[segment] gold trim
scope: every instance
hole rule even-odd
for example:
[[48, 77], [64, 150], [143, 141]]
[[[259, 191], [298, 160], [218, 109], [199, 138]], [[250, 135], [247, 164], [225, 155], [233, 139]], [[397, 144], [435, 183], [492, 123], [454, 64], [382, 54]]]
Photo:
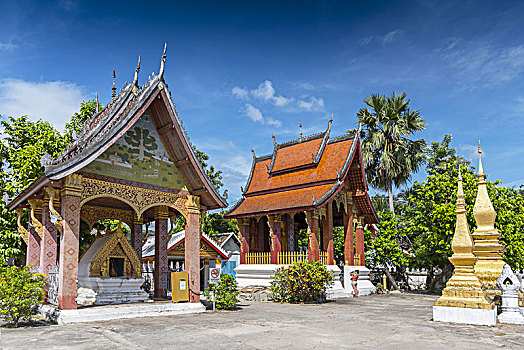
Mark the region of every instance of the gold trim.
[[59, 191], [54, 188], [49, 186], [45, 190], [49, 199], [49, 209], [51, 216], [56, 216], [56, 220], [54, 224], [58, 231], [62, 234], [63, 232], [63, 219], [59, 212], [55, 209], [54, 205], [55, 201], [58, 202], [58, 192]]
[[17, 223], [18, 229], [18, 231], [25, 243], [28, 244], [28, 240], [29, 234], [28, 230], [22, 225], [21, 220], [23, 213], [23, 209], [21, 208], [16, 208], [16, 211], [18, 215]]
[[[131, 245], [129, 243], [121, 228], [121, 224], [119, 224], [118, 228], [109, 235], [111, 235], [102, 247], [96, 254], [91, 262], [89, 269], [90, 273], [90, 277], [96, 277], [109, 278], [109, 261], [110, 257], [125, 257], [124, 270], [126, 276], [132, 276], [137, 278], [141, 278], [141, 264], [139, 259]], [[131, 271], [126, 271], [126, 265], [130, 263]], [[124, 256], [118, 255], [114, 255], [120, 253], [119, 250], [121, 250]]]
[[36, 199], [29, 199], [28, 202], [31, 208], [30, 213], [31, 223], [35, 231], [39, 236], [41, 239], [43, 236], [43, 227], [41, 222], [36, 218], [35, 214], [42, 211], [42, 200]]

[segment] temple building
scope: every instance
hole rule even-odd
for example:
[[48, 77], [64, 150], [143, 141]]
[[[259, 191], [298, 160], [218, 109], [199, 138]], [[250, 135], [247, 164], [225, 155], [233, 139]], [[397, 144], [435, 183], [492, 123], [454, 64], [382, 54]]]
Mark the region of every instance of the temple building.
[[[181, 215], [185, 218], [184, 259], [185, 270], [189, 273], [190, 301], [199, 302], [200, 277], [201, 218], [207, 211], [227, 207], [226, 199], [219, 194], [196, 157], [195, 152], [174, 105], [163, 74], [166, 56], [164, 47], [159, 73], [152, 75], [141, 87], [138, 82], [140, 58], [132, 82], [126, 83], [118, 93], [113, 82], [113, 98], [102, 110], [95, 113], [79, 133], [74, 135], [72, 144], [53, 160], [48, 154], [41, 159], [46, 171], [9, 203], [8, 208], [19, 213], [19, 230], [27, 244], [27, 264], [37, 267], [41, 273], [49, 275], [55, 272], [58, 280], [57, 302], [59, 309], [77, 309], [80, 223], [84, 221], [90, 228], [101, 219], [117, 219], [131, 228], [131, 250], [123, 243], [115, 244], [124, 236], [116, 231], [111, 237], [95, 239], [96, 251], [90, 251], [82, 277], [102, 279], [121, 278], [140, 278], [144, 224], [155, 222], [154, 268], [155, 297], [166, 297], [168, 262], [168, 219]], [[20, 220], [25, 208], [29, 209], [30, 224], [28, 229], [23, 227]], [[52, 299], [52, 293], [48, 293], [48, 300]]]
[[[273, 154], [257, 157], [253, 151], [253, 163], [246, 185], [242, 190], [242, 198], [226, 213], [225, 218], [236, 219], [241, 236], [241, 247], [240, 266], [237, 270], [237, 278], [239, 270], [246, 269], [252, 272], [258, 268], [249, 265], [266, 265], [287, 264], [297, 261], [316, 260], [330, 266], [334, 266], [333, 226], [343, 226], [345, 234], [344, 251], [344, 264], [350, 266], [365, 266], [364, 237], [364, 225], [378, 223], [378, 219], [370, 200], [362, 161], [361, 146], [359, 137], [360, 131], [334, 138], [330, 137], [332, 117], [325, 132], [303, 137], [301, 131], [299, 139], [279, 144], [273, 135]], [[301, 229], [307, 229], [308, 246], [306, 251], [298, 251], [298, 234]]]

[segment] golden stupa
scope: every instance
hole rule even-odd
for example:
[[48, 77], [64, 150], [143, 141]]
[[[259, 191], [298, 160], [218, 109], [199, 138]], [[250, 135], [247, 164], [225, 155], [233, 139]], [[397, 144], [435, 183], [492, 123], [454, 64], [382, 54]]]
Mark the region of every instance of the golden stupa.
[[469, 229], [466, 213], [466, 209], [461, 174], [459, 165], [459, 171], [456, 210], [456, 224], [455, 231], [452, 242], [452, 249], [454, 254], [449, 259], [454, 266], [454, 274], [447, 283], [442, 295], [435, 303], [436, 306], [442, 306], [468, 308], [483, 309], [492, 309], [492, 307], [485, 298], [481, 283], [474, 272], [474, 268], [477, 258], [473, 253], [473, 241]]
[[488, 195], [485, 177], [483, 170], [481, 157], [482, 151], [479, 140], [479, 174], [478, 191], [473, 211], [477, 227], [472, 236], [474, 240], [474, 248], [473, 252], [478, 259], [475, 265], [475, 273], [482, 284], [484, 289], [496, 287], [497, 278], [501, 275], [503, 267], [505, 263], [503, 259], [504, 248], [499, 241], [500, 234], [494, 226], [496, 213]]

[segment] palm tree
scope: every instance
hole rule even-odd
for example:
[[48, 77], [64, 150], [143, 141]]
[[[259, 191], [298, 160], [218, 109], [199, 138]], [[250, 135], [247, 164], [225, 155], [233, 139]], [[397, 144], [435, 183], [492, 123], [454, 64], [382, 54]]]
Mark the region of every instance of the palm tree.
[[414, 111], [409, 108], [410, 101], [404, 92], [400, 95], [394, 92], [391, 96], [374, 94], [364, 100], [365, 104], [372, 109], [361, 108], [357, 115], [362, 127], [362, 151], [367, 181], [374, 187], [388, 192], [390, 211], [394, 213], [393, 196], [393, 185], [398, 188], [410, 179], [412, 173], [417, 171], [425, 160], [424, 152], [426, 145], [425, 139], [413, 140], [409, 139], [414, 133], [424, 129], [426, 124], [419, 111]]

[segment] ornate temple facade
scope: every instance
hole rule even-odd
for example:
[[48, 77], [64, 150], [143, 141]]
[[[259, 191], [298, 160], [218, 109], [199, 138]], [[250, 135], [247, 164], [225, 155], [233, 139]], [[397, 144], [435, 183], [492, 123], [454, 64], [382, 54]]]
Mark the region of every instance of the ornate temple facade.
[[[345, 265], [357, 265], [364, 266], [364, 228], [366, 224], [378, 223], [378, 218], [372, 206], [368, 193], [368, 188], [364, 173], [359, 135], [361, 131], [334, 138], [330, 137], [332, 118], [326, 131], [302, 138], [302, 132], [299, 139], [279, 144], [273, 135], [274, 148], [272, 154], [258, 157], [253, 152], [253, 163], [246, 186], [242, 190], [242, 197], [223, 217], [237, 220], [242, 241], [240, 264], [286, 264], [303, 260], [312, 260], [321, 261], [327, 265], [334, 265], [333, 226], [343, 226], [345, 234], [344, 255]], [[298, 252], [298, 231], [306, 228], [308, 237], [308, 246], [307, 251]]]
[[[117, 219], [131, 227], [131, 245], [137, 258], [128, 259], [129, 271], [140, 271], [144, 224], [155, 222], [155, 296], [165, 297], [168, 287], [166, 282], [168, 266], [167, 244], [169, 240], [168, 220], [181, 214], [185, 219], [185, 267], [189, 274], [190, 301], [199, 301], [201, 218], [209, 210], [227, 207], [226, 200], [218, 193], [199, 162], [173, 102], [163, 75], [166, 56], [164, 48], [159, 74], [151, 76], [143, 86], [138, 85], [139, 60], [133, 81], [127, 84], [117, 93], [113, 83], [113, 98], [102, 110], [95, 113], [65, 151], [54, 159], [47, 155], [42, 160], [46, 172], [8, 203], [8, 208], [19, 213], [19, 230], [27, 244], [27, 264], [38, 267], [40, 272], [48, 275], [58, 265], [58, 306], [62, 309], [75, 309], [77, 305], [80, 222], [84, 221], [90, 228], [101, 219]], [[28, 229], [21, 225], [24, 209], [29, 209], [30, 224]]]

